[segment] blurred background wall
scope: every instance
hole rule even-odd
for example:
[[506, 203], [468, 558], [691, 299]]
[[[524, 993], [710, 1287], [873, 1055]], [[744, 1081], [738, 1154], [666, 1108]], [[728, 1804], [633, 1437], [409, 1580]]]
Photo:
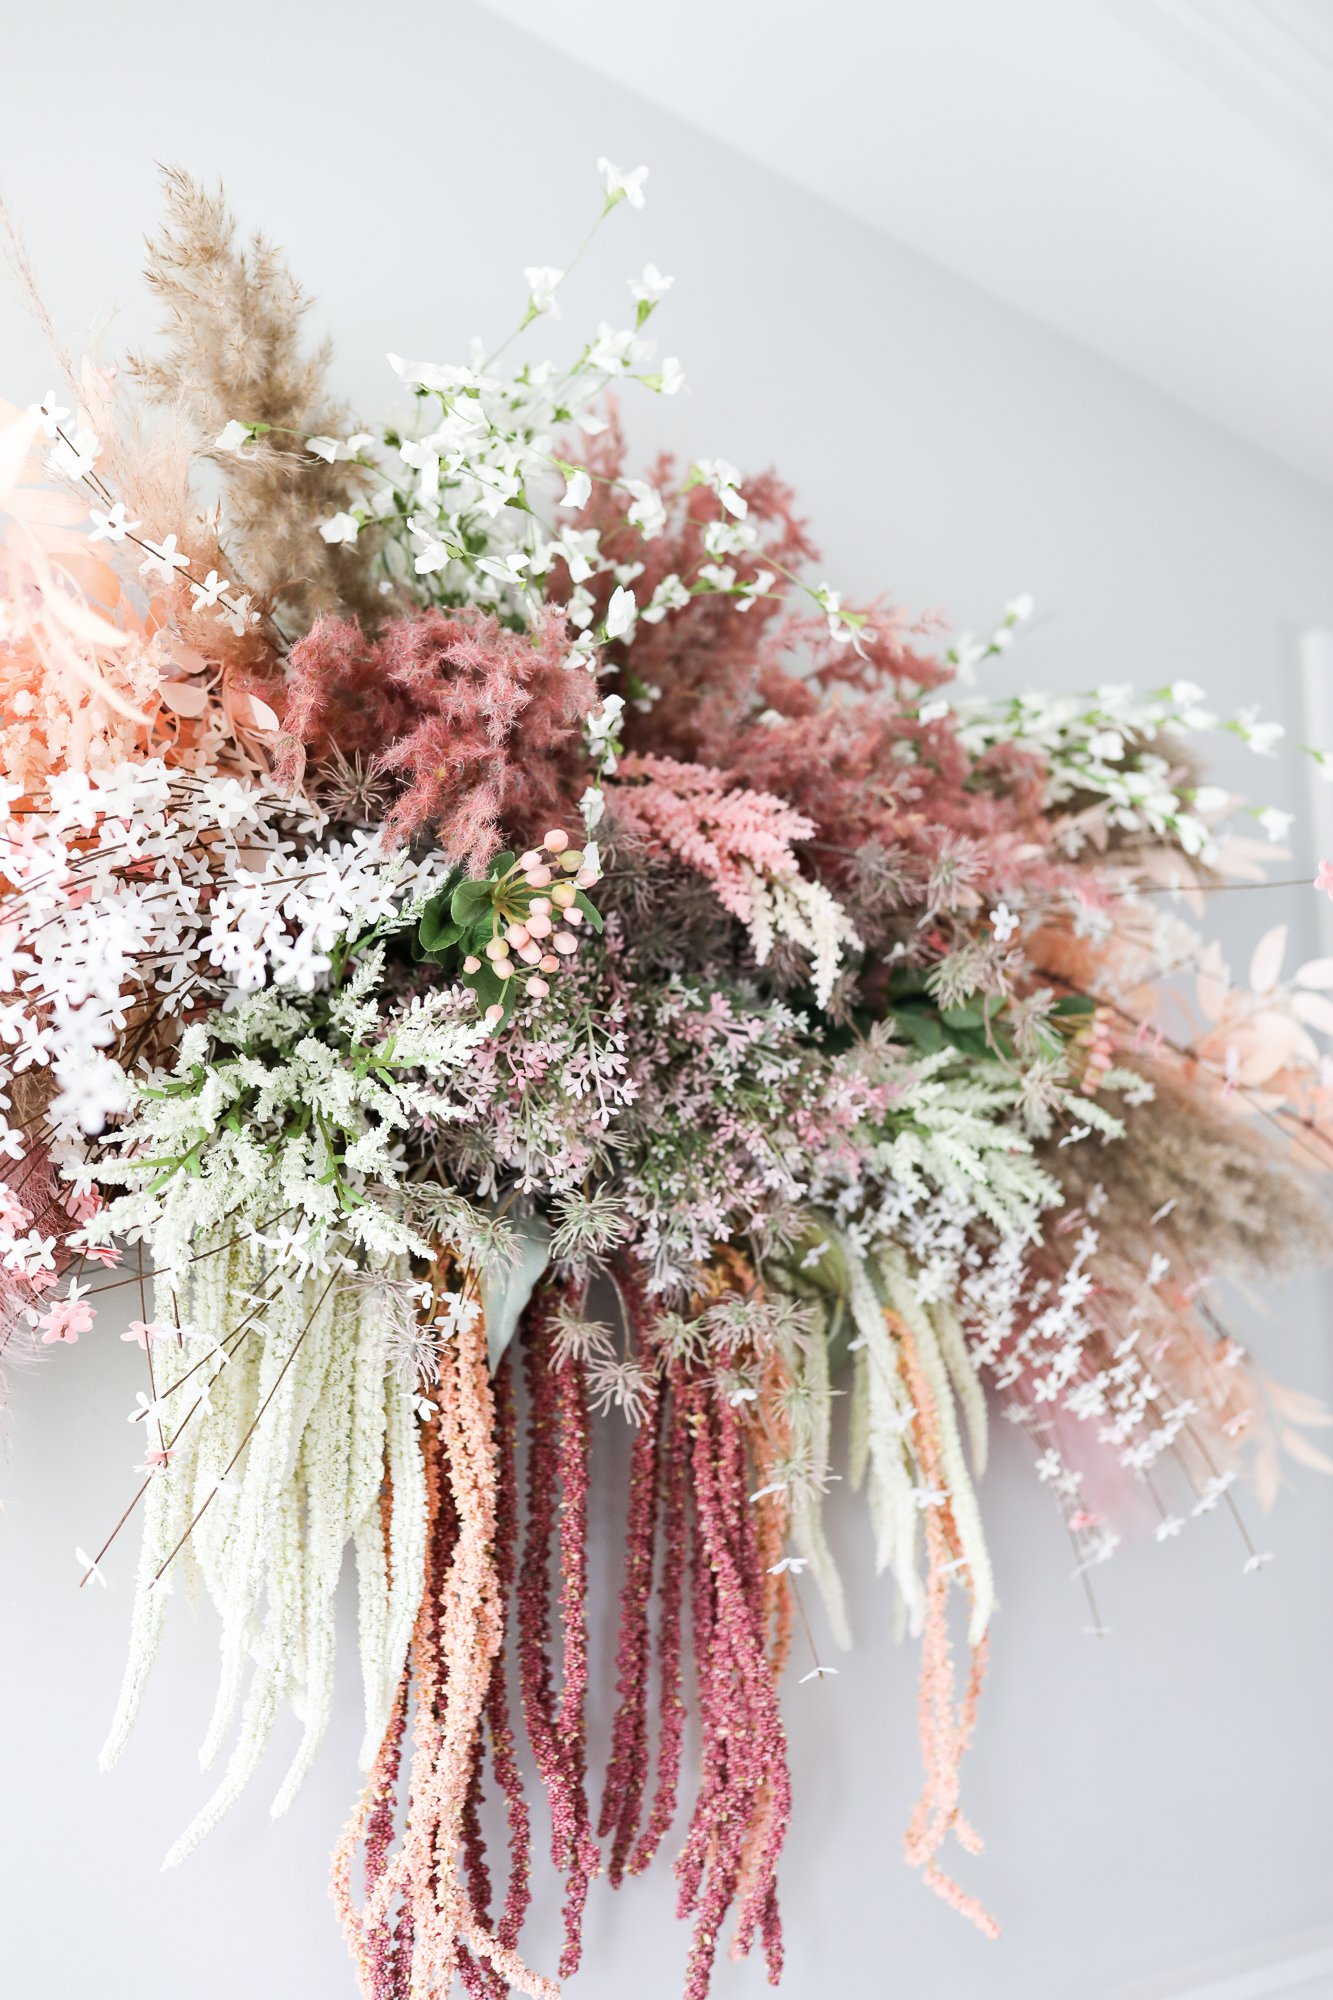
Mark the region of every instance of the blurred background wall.
[[[234, 6], [222, 13], [65, 1], [7, 19], [0, 177], [62, 334], [123, 349], [151, 325], [135, 281], [140, 237], [156, 216], [155, 159], [222, 176], [241, 218], [282, 242], [337, 344], [339, 377], [365, 413], [390, 402], [386, 351], [451, 359], [519, 317], [524, 264], [566, 262], [596, 208], [595, 156], [651, 165], [646, 212], [617, 211], [579, 268], [552, 346], [626, 310], [624, 280], [650, 258], [678, 281], [655, 323], [691, 385], [672, 403], [628, 403], [635, 444], [779, 467], [800, 493], [836, 584], [981, 629], [1017, 590], [1033, 592], [1039, 613], [998, 683], [1055, 687], [1197, 679], [1221, 709], [1256, 700], [1301, 740], [1300, 634], [1333, 631], [1333, 34], [1319, 1], [837, 0], [591, 9], [570, 4]], [[913, 1653], [893, 1645], [891, 1606], [852, 1511], [832, 1504], [858, 1640], [835, 1680], [787, 1689], [798, 1808], [784, 1873], [791, 2000], [862, 1993], [925, 2000], [1106, 2000], [1333, 1992], [1327, 1677], [1333, 1485], [1299, 1471], [1256, 1537], [1278, 1560], [1247, 1579], [1234, 1527], [1218, 1512], [1166, 1546], [1130, 1546], [1095, 1579], [1107, 1638], [1093, 1639], [1060, 1524], [1016, 1439], [1001, 1426], [986, 1495], [1003, 1606], [965, 1802], [989, 1849], [965, 1874], [1005, 1924], [998, 1947], [977, 1938], [901, 1867], [898, 1841], [917, 1787]], [[257, 1791], [178, 1875], [159, 1876], [157, 1859], [203, 1796], [194, 1753], [212, 1695], [212, 1623], [182, 1603], [127, 1760], [109, 1777], [94, 1766], [125, 1646], [132, 1548], [118, 1545], [108, 1591], [77, 1592], [74, 1544], [95, 1547], [129, 1493], [136, 1352], [102, 1326], [19, 1382], [0, 1477], [0, 1922], [12, 1992], [125, 2000], [352, 2000], [353, 1981], [325, 1894], [326, 1857], [358, 1783], [351, 1674], [324, 1757], [289, 1819], [271, 1826]], [[676, 2000], [686, 1944], [666, 1863], [618, 1896], [595, 1891], [577, 2000]], [[1325, 1294], [1312, 1283], [1237, 1308], [1270, 1373], [1318, 1394], [1333, 1392]], [[1286, 874], [1311, 876], [1317, 858], [1304, 770], [1290, 750], [1270, 763], [1224, 757], [1224, 775], [1299, 814]], [[602, 1449], [592, 1637], [604, 1664], [612, 1656], [622, 1444]], [[0, 294], [0, 396], [27, 403], [55, 379], [40, 336], [11, 294]], [[1313, 896], [1220, 898], [1219, 925], [1234, 951], [1283, 918], [1313, 947]], [[760, 1968], [722, 1964], [717, 2000], [762, 1991]], [[551, 1896], [532, 1950], [554, 1957]]]

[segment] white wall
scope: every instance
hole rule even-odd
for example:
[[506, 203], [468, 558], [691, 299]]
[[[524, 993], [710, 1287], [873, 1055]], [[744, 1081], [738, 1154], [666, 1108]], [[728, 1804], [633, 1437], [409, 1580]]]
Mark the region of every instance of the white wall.
[[[284, 241], [337, 339], [345, 382], [368, 411], [387, 396], [383, 350], [454, 358], [472, 332], [505, 330], [521, 306], [521, 265], [566, 259], [595, 202], [594, 156], [652, 163], [647, 214], [617, 213], [572, 288], [565, 334], [622, 307], [621, 279], [650, 256], [679, 281], [660, 319], [694, 386], [687, 400], [630, 411], [637, 435], [756, 467], [777, 459], [819, 527], [833, 580], [979, 625], [1019, 587], [1035, 592], [1042, 615], [1011, 677], [1060, 686], [1197, 677], [1224, 703], [1256, 698], [1296, 729], [1295, 633], [1333, 620], [1333, 500], [1076, 349], [468, 6], [284, 9], [244, 1], [219, 15], [81, 3], [9, 20], [0, 172], [63, 330], [129, 301], [117, 342], [144, 330], [134, 279], [138, 238], [155, 216], [154, 157], [224, 174], [240, 214]], [[1307, 1933], [1332, 1920], [1327, 1847], [1330, 1486], [1300, 1472], [1260, 1538], [1281, 1560], [1244, 1582], [1234, 1532], [1215, 1515], [1166, 1548], [1133, 1548], [1098, 1578], [1110, 1639], [1091, 1641], [1060, 1525], [1006, 1430], [983, 1491], [1004, 1605], [966, 1798], [990, 1852], [965, 1872], [1005, 1922], [1006, 1939], [988, 1947], [901, 1868], [898, 1842], [917, 1784], [912, 1654], [897, 1649], [855, 1504], [834, 1504], [859, 1641], [835, 1682], [787, 1689], [799, 1812], [784, 1871], [790, 1996], [892, 1992], [914, 2000], [1102, 2000], [1137, 1982]], [[257, 1794], [179, 1874], [158, 1876], [157, 1859], [203, 1795], [193, 1755], [211, 1696], [212, 1626], [184, 1605], [126, 1763], [100, 1778], [93, 1759], [114, 1692], [129, 1605], [127, 1548], [107, 1592], [76, 1592], [75, 1541], [91, 1547], [128, 1495], [136, 1353], [105, 1327], [18, 1384], [0, 1517], [0, 1923], [13, 1992], [162, 2000], [350, 1996], [353, 1986], [323, 1889], [326, 1855], [356, 1786], [351, 1675], [324, 1758], [290, 1819], [270, 1829]], [[580, 1997], [672, 2000], [686, 1948], [665, 1866], [618, 1897], [595, 1891]], [[1332, 1388], [1320, 1300], [1311, 1288], [1275, 1300], [1253, 1334], [1272, 1374], [1323, 1394]], [[52, 376], [30, 327], [0, 300], [1, 394], [26, 401]], [[604, 1453], [594, 1630], [605, 1670], [612, 1645], [616, 1446]], [[1289, 764], [1254, 769], [1269, 799], [1301, 803], [1299, 773]], [[722, 1965], [717, 1995], [760, 1992], [759, 1968]], [[531, 1940], [551, 1960], [556, 1895], [543, 1874], [548, 1911]], [[1230, 912], [1248, 933], [1276, 915], [1266, 911]], [[1299, 893], [1281, 911], [1312, 921]], [[1292, 872], [1314, 872], [1307, 841]]]

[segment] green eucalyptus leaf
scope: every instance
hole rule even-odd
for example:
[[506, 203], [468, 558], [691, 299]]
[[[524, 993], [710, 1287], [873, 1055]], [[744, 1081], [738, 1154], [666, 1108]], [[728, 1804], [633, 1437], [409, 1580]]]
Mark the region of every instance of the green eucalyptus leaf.
[[510, 1224], [507, 1232], [514, 1244], [513, 1260], [482, 1271], [480, 1287], [486, 1327], [489, 1366], [494, 1372], [513, 1337], [520, 1318], [549, 1262], [550, 1226], [539, 1216], [523, 1217]]

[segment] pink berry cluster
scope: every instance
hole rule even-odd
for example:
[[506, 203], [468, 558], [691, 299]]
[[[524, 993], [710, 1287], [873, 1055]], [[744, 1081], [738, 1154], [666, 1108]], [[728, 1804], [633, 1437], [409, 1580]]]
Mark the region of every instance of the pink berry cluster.
[[[497, 877], [493, 886], [493, 935], [482, 948], [492, 974], [501, 981], [511, 980], [525, 967], [524, 984], [527, 994], [539, 999], [549, 995], [549, 976], [558, 971], [562, 960], [575, 957], [586, 912], [578, 897], [600, 878], [600, 869], [584, 848], [573, 844], [563, 827], [547, 831], [540, 847], [526, 850]], [[463, 960], [463, 971], [470, 975], [482, 971], [482, 959], [474, 951]], [[485, 1018], [494, 1023], [504, 1015], [504, 1006], [497, 1002], [485, 1008]]]

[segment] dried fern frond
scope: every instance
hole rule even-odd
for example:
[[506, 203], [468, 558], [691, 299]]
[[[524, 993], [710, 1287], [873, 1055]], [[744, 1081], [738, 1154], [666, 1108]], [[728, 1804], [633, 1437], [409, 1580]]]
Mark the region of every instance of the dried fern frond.
[[130, 357], [130, 368], [149, 398], [189, 412], [205, 449], [231, 419], [270, 427], [240, 456], [218, 457], [226, 488], [227, 542], [249, 585], [305, 627], [320, 613], [344, 607], [366, 608], [368, 546], [331, 549], [317, 533], [320, 521], [345, 508], [362, 487], [364, 474], [345, 462], [329, 464], [305, 448], [308, 436], [343, 436], [350, 427], [349, 411], [330, 396], [325, 377], [331, 349], [326, 343], [307, 351], [302, 337], [310, 304], [279, 251], [258, 234], [238, 246], [237, 226], [220, 189], [209, 192], [179, 167], [162, 170], [167, 210], [161, 229], [147, 240], [145, 279], [164, 309], [161, 350]]

